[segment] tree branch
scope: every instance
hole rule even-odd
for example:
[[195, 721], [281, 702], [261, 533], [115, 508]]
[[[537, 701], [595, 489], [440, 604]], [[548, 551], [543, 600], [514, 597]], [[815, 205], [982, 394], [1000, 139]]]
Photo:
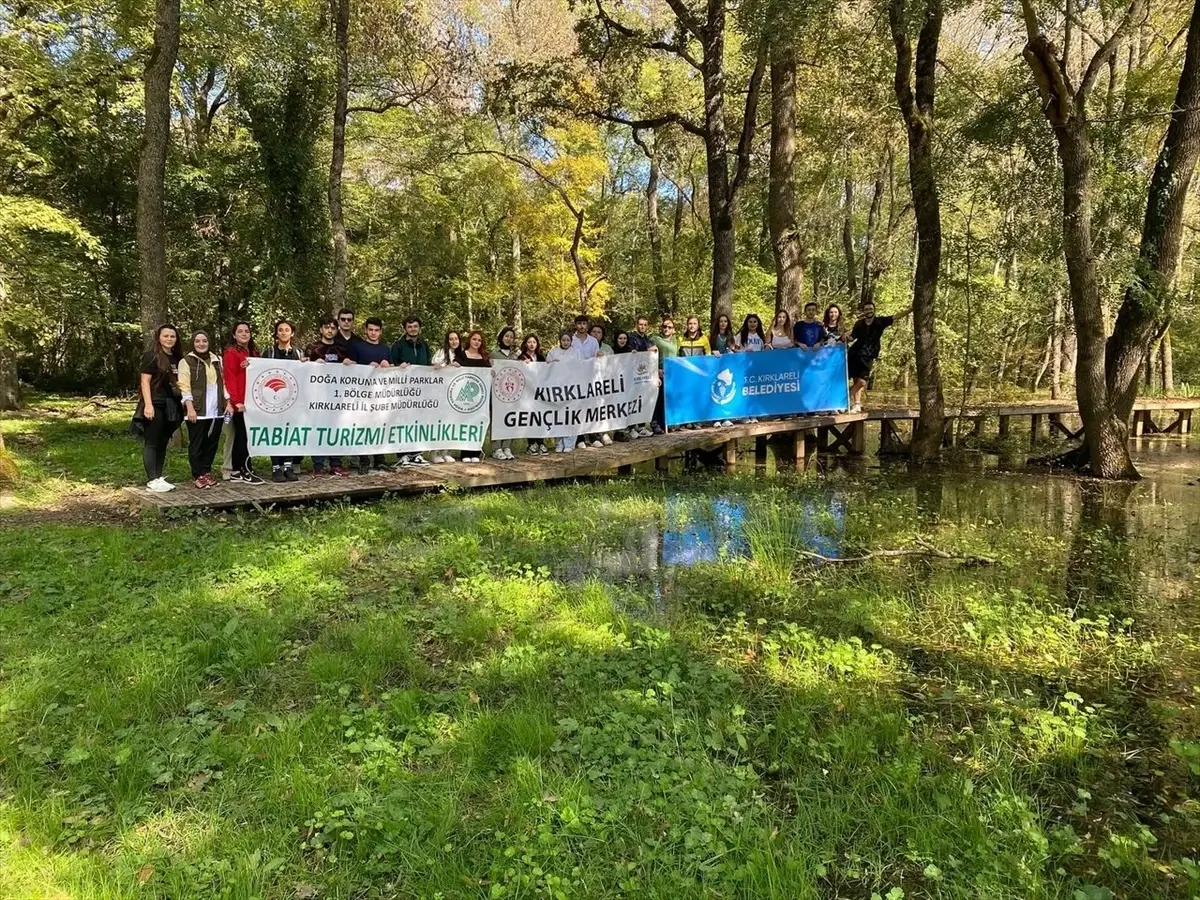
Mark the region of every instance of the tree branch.
[[1115, 53], [1125, 36], [1133, 26], [1136, 18], [1140, 16], [1145, 0], [1132, 0], [1120, 24], [1094, 54], [1086, 69], [1076, 94], [1076, 103], [1080, 104], [1085, 101], [1093, 83], [1098, 76], [1101, 68], [1106, 65], [1110, 56]]
[[668, 52], [681, 58], [697, 71], [701, 71], [701, 63], [687, 50], [686, 43], [687, 30], [682, 25], [677, 34], [677, 39], [674, 43], [661, 40], [657, 40], [642, 32], [617, 21], [604, 9], [601, 0], [595, 0], [597, 17], [606, 27], [628, 39], [636, 41], [647, 49]]
[[687, 7], [682, 0], [667, 0], [668, 5], [674, 12], [679, 23], [699, 41], [703, 44], [705, 39], [705, 30]]
[[654, 129], [672, 124], [677, 124], [687, 132], [699, 137], [704, 138], [704, 130], [699, 124], [676, 112], [670, 112], [654, 117], [639, 119], [633, 119], [603, 110], [588, 110], [587, 114], [605, 121], [623, 125], [635, 130], [646, 129]]
[[748, 177], [750, 165], [750, 158], [756, 124], [758, 101], [768, 53], [768, 41], [765, 34], [758, 44], [755, 66], [748, 87], [741, 133], [736, 151], [737, 167], [730, 189], [731, 196], [735, 196]]
[[950, 553], [919, 540], [920, 546], [916, 548], [900, 549], [886, 549], [870, 551], [858, 556], [850, 557], [831, 557], [811, 551], [797, 550], [798, 555], [822, 564], [859, 564], [878, 558], [893, 558], [916, 557], [955, 561], [960, 561], [970, 566], [985, 566], [998, 564], [998, 559], [972, 554]]

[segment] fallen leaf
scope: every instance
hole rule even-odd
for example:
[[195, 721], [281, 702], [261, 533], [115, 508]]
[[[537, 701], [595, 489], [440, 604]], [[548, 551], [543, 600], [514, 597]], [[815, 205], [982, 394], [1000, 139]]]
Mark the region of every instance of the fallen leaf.
[[138, 872], [136, 877], [139, 884], [146, 884], [154, 874], [154, 869], [152, 865], [144, 865]]

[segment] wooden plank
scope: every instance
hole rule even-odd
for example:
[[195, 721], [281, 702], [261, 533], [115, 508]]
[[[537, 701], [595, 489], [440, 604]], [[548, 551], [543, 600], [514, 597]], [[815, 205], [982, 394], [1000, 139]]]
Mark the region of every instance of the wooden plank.
[[725, 471], [730, 472], [735, 471], [737, 466], [738, 446], [737, 438], [727, 441], [723, 449]]
[[391, 473], [339, 478], [302, 476], [299, 482], [250, 486], [224, 482], [203, 491], [186, 484], [167, 494], [151, 494], [143, 488], [125, 488], [125, 493], [150, 509], [222, 509], [282, 505], [353, 498], [379, 497], [389, 494], [416, 494], [446, 489], [471, 489], [519, 485], [628, 471], [635, 465], [653, 460], [660, 469], [666, 469], [667, 459], [689, 450], [713, 450], [742, 439], [754, 439], [775, 433], [800, 434], [822, 426], [842, 426], [866, 420], [865, 413], [795, 418], [737, 425], [728, 428], [708, 427], [627, 442], [619, 442], [600, 448], [577, 449], [567, 454], [552, 454], [503, 462], [487, 459], [475, 465], [459, 462], [419, 468], [407, 468]]

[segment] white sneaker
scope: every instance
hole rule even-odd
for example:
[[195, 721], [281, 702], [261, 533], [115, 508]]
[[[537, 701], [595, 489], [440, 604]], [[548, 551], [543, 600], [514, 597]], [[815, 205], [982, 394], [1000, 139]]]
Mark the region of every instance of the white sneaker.
[[855, 404], [850, 410], [851, 413], [862, 413], [862, 408], [861, 404]]
[[604, 447], [605, 445], [599, 438], [591, 443], [591, 447], [598, 449]]
[[477, 464], [481, 462], [481, 459], [475, 457], [463, 458], [462, 462], [466, 464]]
[[654, 431], [644, 426], [640, 429], [639, 436], [642, 438], [652, 437]]
[[499, 461], [503, 461], [507, 458], [505, 455], [503, 450], [498, 448], [492, 453], [492, 458]]
[[607, 433], [602, 435], [601, 440], [602, 445], [607, 446], [613, 444], [613, 439], [611, 435]]
[[566, 453], [571, 453], [576, 447], [566, 442], [559, 444], [562, 448], [561, 452]]
[[511, 448], [504, 448], [503, 451], [506, 460], [513, 460], [516, 458], [512, 452]]
[[164, 478], [160, 477], [147, 483], [147, 487], [148, 491], [156, 493], [166, 493], [174, 490], [176, 486], [168, 482]]
[[424, 467], [430, 464], [423, 456], [423, 455], [419, 453], [413, 455], [409, 461], [410, 465], [417, 467]]

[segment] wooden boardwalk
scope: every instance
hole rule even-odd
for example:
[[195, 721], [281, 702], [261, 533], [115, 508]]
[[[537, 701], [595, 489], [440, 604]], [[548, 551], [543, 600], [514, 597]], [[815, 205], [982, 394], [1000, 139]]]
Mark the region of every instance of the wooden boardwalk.
[[535, 483], [630, 471], [634, 465], [667, 459], [691, 451], [724, 448], [726, 465], [735, 466], [738, 441], [785, 435], [792, 436], [795, 459], [804, 461], [806, 436], [815, 438], [818, 448], [835, 451], [841, 447], [862, 453], [862, 426], [867, 413], [803, 417], [731, 426], [672, 431], [668, 434], [591, 449], [577, 449], [568, 454], [522, 455], [511, 461], [497, 461], [486, 457], [478, 464], [453, 463], [401, 469], [393, 473], [315, 479], [304, 473], [297, 482], [252, 486], [223, 483], [202, 491], [187, 483], [166, 494], [153, 494], [141, 487], [126, 488], [124, 492], [148, 510], [202, 510], [287, 505], [352, 498], [367, 498], [393, 494], [416, 494], [449, 489], [470, 489]]
[[[1058, 401], [1030, 401], [1010, 404], [998, 403], [974, 405], [964, 409], [948, 405], [946, 410], [947, 436], [952, 422], [957, 419], [970, 421], [972, 426], [968, 434], [976, 437], [981, 436], [983, 421], [994, 418], [998, 421], [998, 437], [1008, 437], [1012, 419], [1028, 417], [1030, 421], [1030, 443], [1034, 444], [1048, 436], [1059, 435], [1070, 441], [1082, 438], [1082, 424], [1072, 428], [1063, 417], [1078, 416], [1077, 404]], [[1189, 434], [1193, 411], [1200, 409], [1200, 399], [1140, 399], [1135, 402], [1132, 437], [1157, 434]], [[918, 420], [920, 411], [913, 407], [884, 407], [868, 410], [867, 418], [880, 424], [880, 452], [894, 451], [903, 445], [903, 440], [896, 428], [895, 422]], [[1154, 414], [1163, 412], [1170, 413], [1170, 421], [1155, 422]]]

